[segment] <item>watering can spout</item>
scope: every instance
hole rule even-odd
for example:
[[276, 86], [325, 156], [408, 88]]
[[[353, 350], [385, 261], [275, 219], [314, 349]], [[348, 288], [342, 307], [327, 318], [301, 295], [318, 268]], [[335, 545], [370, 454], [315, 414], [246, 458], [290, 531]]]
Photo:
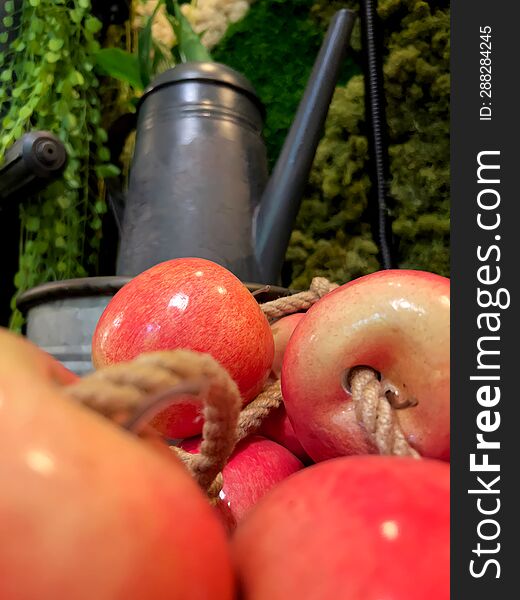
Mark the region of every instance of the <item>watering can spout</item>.
[[355, 19], [355, 13], [345, 8], [336, 13], [332, 20], [316, 60], [308, 83], [291, 128], [283, 146], [281, 153], [255, 214], [253, 226], [254, 248], [257, 263], [261, 272], [262, 281], [275, 284], [279, 281], [281, 269], [294, 221], [297, 215], [331, 100], [337, 83], [342, 63], [346, 53]]

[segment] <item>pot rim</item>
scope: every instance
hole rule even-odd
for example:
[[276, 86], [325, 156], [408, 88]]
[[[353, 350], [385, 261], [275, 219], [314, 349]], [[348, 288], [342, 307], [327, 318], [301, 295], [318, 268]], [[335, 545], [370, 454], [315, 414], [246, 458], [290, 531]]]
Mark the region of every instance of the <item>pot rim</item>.
[[116, 276], [100, 276], [98, 277], [88, 277], [71, 279], [49, 282], [36, 286], [24, 292], [17, 298], [16, 303], [17, 308], [23, 313], [27, 312], [31, 308], [36, 305], [51, 301], [73, 297], [96, 296], [105, 296], [114, 294], [133, 278], [132, 277]]
[[[16, 301], [17, 308], [24, 314], [31, 308], [37, 305], [62, 299], [92, 296], [112, 296], [135, 277], [129, 276], [98, 276], [63, 280], [44, 283], [29, 289], [21, 294]], [[252, 293], [267, 287], [264, 292], [258, 293], [257, 300], [265, 296], [267, 301], [290, 295], [295, 292], [285, 287], [245, 282], [243, 283]]]

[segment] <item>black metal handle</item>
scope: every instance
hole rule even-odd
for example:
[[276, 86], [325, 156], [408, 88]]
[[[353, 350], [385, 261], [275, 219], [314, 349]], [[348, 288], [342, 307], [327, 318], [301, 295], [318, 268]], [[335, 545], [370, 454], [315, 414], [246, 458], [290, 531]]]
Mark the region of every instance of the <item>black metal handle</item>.
[[354, 12], [343, 8], [334, 15], [316, 60], [304, 94], [274, 170], [262, 199], [255, 222], [255, 252], [262, 274], [262, 280], [271, 283], [277, 283], [279, 276], [293, 226], [312, 165], [331, 101], [339, 76], [341, 67], [347, 51], [351, 33], [356, 16]]
[[43, 188], [51, 181], [57, 178], [64, 170], [67, 159], [67, 154], [63, 143], [52, 133], [44, 131], [34, 131], [26, 134], [19, 139], [9, 148], [4, 157], [3, 164], [0, 170], [0, 200], [4, 201], [12, 196], [33, 193]]

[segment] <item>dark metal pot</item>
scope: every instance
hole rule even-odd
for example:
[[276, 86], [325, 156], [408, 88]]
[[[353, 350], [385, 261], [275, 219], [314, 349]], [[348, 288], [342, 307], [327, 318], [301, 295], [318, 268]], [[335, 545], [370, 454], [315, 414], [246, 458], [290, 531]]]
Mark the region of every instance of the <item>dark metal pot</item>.
[[268, 179], [266, 148], [261, 136], [264, 110], [249, 81], [227, 66], [216, 63], [186, 63], [169, 70], [158, 77], [140, 101], [136, 142], [124, 212], [123, 228], [116, 272], [122, 275], [135, 275], [156, 264], [175, 257], [197, 256], [211, 260], [229, 269], [242, 280], [260, 280], [251, 243], [253, 212], [259, 203]]
[[26, 337], [49, 353], [78, 375], [83, 375], [92, 370], [91, 355], [91, 339], [99, 318], [110, 300], [120, 288], [132, 278], [110, 276], [74, 279], [47, 283], [33, 288], [20, 295], [16, 304], [26, 318]]

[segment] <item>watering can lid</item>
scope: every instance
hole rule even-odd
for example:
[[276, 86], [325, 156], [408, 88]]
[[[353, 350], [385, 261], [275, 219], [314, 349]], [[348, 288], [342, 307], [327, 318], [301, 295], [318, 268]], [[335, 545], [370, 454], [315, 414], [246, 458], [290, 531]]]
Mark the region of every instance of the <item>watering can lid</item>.
[[194, 81], [206, 81], [224, 84], [248, 95], [257, 105], [263, 114], [265, 109], [254, 88], [247, 78], [233, 69], [220, 63], [214, 62], [187, 62], [176, 66], [164, 72], [154, 79], [152, 83], [146, 88], [139, 102], [140, 105], [146, 96], [160, 88], [172, 84], [189, 80]]

